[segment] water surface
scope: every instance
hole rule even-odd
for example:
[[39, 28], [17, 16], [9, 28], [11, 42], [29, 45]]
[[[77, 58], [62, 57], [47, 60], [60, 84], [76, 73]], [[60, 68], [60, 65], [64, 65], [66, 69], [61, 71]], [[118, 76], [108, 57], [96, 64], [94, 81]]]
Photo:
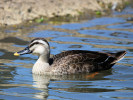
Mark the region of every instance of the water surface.
[[[92, 20], [88, 20], [79, 22], [63, 24], [58, 25], [46, 24], [41, 24], [33, 27], [15, 28], [8, 29], [0, 32], [1, 35], [0, 40], [0, 99], [5, 100], [46, 100], [44, 99], [53, 100], [105, 100], [107, 99], [112, 100], [116, 100], [120, 99], [125, 100], [129, 100], [133, 99], [133, 21], [132, 8], [126, 8], [122, 13], [115, 12], [112, 16], [108, 16], [99, 18], [93, 18]], [[82, 74], [70, 75], [56, 76], [32, 75], [31, 71], [32, 67], [36, 60], [38, 56], [30, 55], [25, 55], [18, 57], [14, 57], [13, 53], [22, 49], [27, 45], [29, 41], [36, 37], [42, 37], [46, 38], [49, 42], [51, 47], [51, 55], [57, 54], [65, 50], [90, 50], [95, 51], [116, 52], [122, 50], [126, 50], [127, 52], [125, 58], [117, 63], [112, 69], [98, 72], [94, 77], [91, 72], [91, 74]], [[92, 76], [90, 77], [86, 75]]]

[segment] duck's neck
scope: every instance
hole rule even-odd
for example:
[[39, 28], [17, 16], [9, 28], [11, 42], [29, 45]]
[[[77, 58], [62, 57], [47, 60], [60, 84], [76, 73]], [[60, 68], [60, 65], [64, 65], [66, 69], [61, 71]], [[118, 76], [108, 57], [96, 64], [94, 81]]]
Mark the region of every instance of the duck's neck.
[[49, 55], [40, 55], [39, 58], [34, 65], [32, 71], [32, 73], [37, 74], [44, 74], [48, 72], [50, 66], [48, 60], [49, 62]]

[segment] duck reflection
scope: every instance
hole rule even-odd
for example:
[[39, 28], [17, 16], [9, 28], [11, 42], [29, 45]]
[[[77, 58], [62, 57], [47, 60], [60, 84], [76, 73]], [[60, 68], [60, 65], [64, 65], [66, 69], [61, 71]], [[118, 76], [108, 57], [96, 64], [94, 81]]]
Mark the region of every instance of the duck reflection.
[[50, 76], [42, 75], [33, 74], [33, 88], [34, 86], [37, 90], [41, 90], [41, 92], [40, 93], [36, 93], [35, 96], [35, 98], [40, 99], [46, 99], [48, 96], [48, 87], [50, 80]]
[[112, 75], [112, 71], [110, 68], [110, 70], [94, 73], [86, 74], [82, 74], [66, 75], [41, 75], [33, 74], [33, 85], [36, 89], [41, 91], [40, 93], [36, 93], [35, 96], [35, 98], [40, 99], [47, 99], [47, 98], [49, 95], [49, 91], [53, 91], [55, 90], [60, 91], [73, 92], [88, 93], [97, 92], [114, 91], [113, 89], [99, 88], [94, 88], [96, 87], [92, 85], [94, 81], [105, 80], [109, 80], [108, 78], [104, 78], [105, 76]]

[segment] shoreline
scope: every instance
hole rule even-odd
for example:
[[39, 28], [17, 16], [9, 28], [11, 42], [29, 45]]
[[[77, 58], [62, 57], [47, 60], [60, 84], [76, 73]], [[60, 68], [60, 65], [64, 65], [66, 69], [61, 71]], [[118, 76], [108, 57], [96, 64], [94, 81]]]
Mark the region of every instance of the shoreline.
[[0, 3], [1, 7], [0, 8], [0, 14], [1, 12], [0, 19], [0, 26], [5, 26], [16, 25], [27, 22], [30, 23], [36, 22], [38, 23], [49, 20], [58, 18], [63, 20], [63, 19], [67, 18], [67, 20], [69, 20], [77, 16], [83, 16], [83, 17], [88, 15], [88, 17], [95, 15], [96, 16], [105, 15], [112, 11], [112, 9], [115, 10], [120, 11], [123, 9], [129, 4], [130, 0], [83, 0], [85, 1], [77, 0], [73, 0], [69, 1], [63, 0], [25, 0], [1, 0]]

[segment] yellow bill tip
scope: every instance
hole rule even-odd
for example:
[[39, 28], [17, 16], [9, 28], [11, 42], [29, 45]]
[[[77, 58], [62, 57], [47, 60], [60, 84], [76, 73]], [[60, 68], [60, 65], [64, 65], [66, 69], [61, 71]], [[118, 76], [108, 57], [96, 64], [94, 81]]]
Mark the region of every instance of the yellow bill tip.
[[19, 55], [17, 52], [13, 54], [15, 55], [13, 56], [19, 56], [20, 54]]

